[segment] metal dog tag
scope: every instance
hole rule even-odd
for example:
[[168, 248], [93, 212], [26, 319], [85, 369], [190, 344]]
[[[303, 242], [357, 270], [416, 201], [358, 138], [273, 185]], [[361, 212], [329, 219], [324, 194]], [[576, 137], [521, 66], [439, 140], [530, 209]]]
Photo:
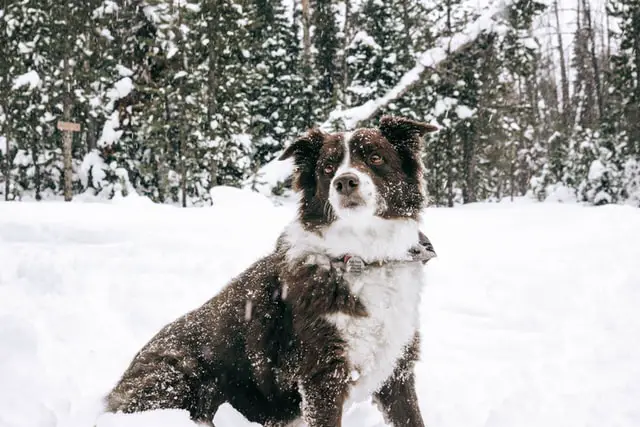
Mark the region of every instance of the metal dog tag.
[[360, 274], [363, 272], [364, 268], [364, 262], [361, 257], [353, 256], [346, 261], [345, 271], [354, 274]]

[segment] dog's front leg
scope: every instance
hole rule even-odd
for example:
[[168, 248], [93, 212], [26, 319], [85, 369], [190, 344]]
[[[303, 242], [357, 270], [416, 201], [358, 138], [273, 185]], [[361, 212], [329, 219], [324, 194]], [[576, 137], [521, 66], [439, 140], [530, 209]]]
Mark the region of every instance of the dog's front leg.
[[415, 380], [413, 372], [408, 372], [401, 376], [395, 376], [387, 381], [380, 391], [374, 396], [374, 400], [378, 405], [385, 417], [386, 421], [394, 427], [424, 427], [424, 423], [419, 408], [417, 395], [415, 389]]
[[416, 332], [413, 342], [408, 346], [404, 355], [399, 361], [393, 374], [385, 383], [382, 387], [374, 396], [374, 401], [383, 413], [387, 422], [394, 427], [425, 427], [420, 410], [415, 385], [414, 363], [418, 359], [419, 347], [419, 336]]
[[300, 394], [302, 398], [302, 416], [309, 427], [340, 427], [343, 407], [347, 395], [349, 380], [349, 363], [346, 357], [345, 344], [334, 325], [326, 317], [339, 312], [359, 316], [366, 316], [366, 311], [359, 300], [350, 295], [348, 287], [339, 271], [332, 266], [330, 257], [320, 254], [311, 254], [288, 265], [283, 276], [283, 285], [288, 287], [286, 300], [292, 309], [293, 330], [296, 336], [297, 348], [296, 374]]
[[347, 384], [344, 372], [325, 372], [300, 381], [299, 387], [302, 398], [302, 410], [303, 418], [309, 427], [340, 427], [341, 423], [343, 407], [347, 393]]

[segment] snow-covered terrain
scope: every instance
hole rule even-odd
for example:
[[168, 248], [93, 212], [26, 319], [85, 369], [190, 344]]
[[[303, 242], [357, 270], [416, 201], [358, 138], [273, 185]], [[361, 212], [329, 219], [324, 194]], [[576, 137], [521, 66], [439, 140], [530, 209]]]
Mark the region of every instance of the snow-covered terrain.
[[[639, 426], [640, 418], [640, 210], [625, 206], [585, 207], [574, 204], [529, 203], [521, 200], [517, 203], [480, 204], [451, 209], [427, 209], [423, 228], [440, 254], [425, 267], [429, 283], [422, 303], [423, 357], [417, 368], [420, 402], [427, 424], [433, 427]], [[132, 415], [97, 415], [101, 397], [112, 387], [135, 353], [161, 326], [213, 296], [229, 279], [271, 249], [278, 234], [294, 213], [293, 205], [275, 206], [260, 194], [220, 187], [214, 193], [215, 207], [185, 210], [153, 204], [137, 197], [110, 203], [0, 203], [0, 427], [54, 427], [193, 426], [184, 412], [169, 411]], [[368, 403], [345, 414], [345, 427], [383, 426], [379, 413]], [[219, 427], [249, 425], [237, 412], [225, 405], [216, 418]]]

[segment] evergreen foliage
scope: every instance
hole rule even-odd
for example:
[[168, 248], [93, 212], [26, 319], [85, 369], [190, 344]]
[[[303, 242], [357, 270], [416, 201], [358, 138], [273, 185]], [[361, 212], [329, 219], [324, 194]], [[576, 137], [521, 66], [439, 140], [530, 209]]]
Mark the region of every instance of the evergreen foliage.
[[[461, 0], [448, 0], [432, 4], [417, 0], [317, 0], [286, 2], [282, 0], [90, 0], [62, 3], [51, 0], [20, 0], [0, 4], [0, 195], [6, 199], [61, 197], [63, 189], [62, 139], [55, 123], [68, 119], [82, 124], [81, 132], [73, 134], [74, 193], [87, 192], [109, 198], [136, 192], [157, 202], [191, 206], [210, 205], [210, 189], [217, 185], [240, 185], [266, 164], [295, 136], [326, 120], [332, 110], [357, 106], [384, 95], [411, 69], [422, 52], [436, 45], [442, 37], [452, 36], [478, 15], [474, 4]], [[622, 202], [640, 206], [640, 6], [636, 0], [609, 0], [606, 18], [616, 23], [609, 35], [597, 29], [589, 1], [576, 0], [576, 28], [566, 61], [571, 81], [564, 81], [556, 74], [557, 60], [536, 36], [536, 18], [553, 12], [544, 1], [514, 0], [503, 17], [504, 32], [483, 34], [428, 72], [423, 79], [364, 125], [373, 125], [381, 114], [398, 114], [438, 124], [442, 130], [426, 139], [427, 188], [433, 204], [446, 206], [529, 194], [539, 199], [578, 200], [597, 205]], [[565, 87], [570, 100], [561, 99]]]

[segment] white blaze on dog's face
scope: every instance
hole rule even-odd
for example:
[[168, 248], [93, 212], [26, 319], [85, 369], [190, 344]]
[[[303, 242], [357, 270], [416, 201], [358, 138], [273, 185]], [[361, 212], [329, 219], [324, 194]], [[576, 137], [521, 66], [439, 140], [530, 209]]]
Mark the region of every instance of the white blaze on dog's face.
[[422, 135], [437, 128], [430, 125], [396, 117], [383, 117], [378, 128], [358, 129], [352, 132], [329, 134], [314, 129], [287, 148], [281, 158], [294, 157], [297, 171], [294, 177], [294, 188], [301, 193], [300, 220], [306, 226], [312, 227], [326, 225], [337, 219], [357, 222], [374, 216], [385, 219], [406, 218], [417, 218], [423, 207], [425, 199], [423, 188], [423, 167], [421, 159]]
[[[344, 132], [342, 136], [342, 161], [331, 179], [329, 193], [329, 201], [333, 210], [338, 218], [358, 220], [373, 216], [382, 209], [382, 202], [372, 178], [366, 169], [366, 162], [359, 166], [352, 161], [351, 148], [351, 140], [354, 134], [353, 132]], [[328, 163], [324, 168], [336, 168], [333, 164]], [[378, 160], [379, 154], [372, 154], [373, 160]], [[368, 134], [363, 134], [361, 138], [366, 139]]]

